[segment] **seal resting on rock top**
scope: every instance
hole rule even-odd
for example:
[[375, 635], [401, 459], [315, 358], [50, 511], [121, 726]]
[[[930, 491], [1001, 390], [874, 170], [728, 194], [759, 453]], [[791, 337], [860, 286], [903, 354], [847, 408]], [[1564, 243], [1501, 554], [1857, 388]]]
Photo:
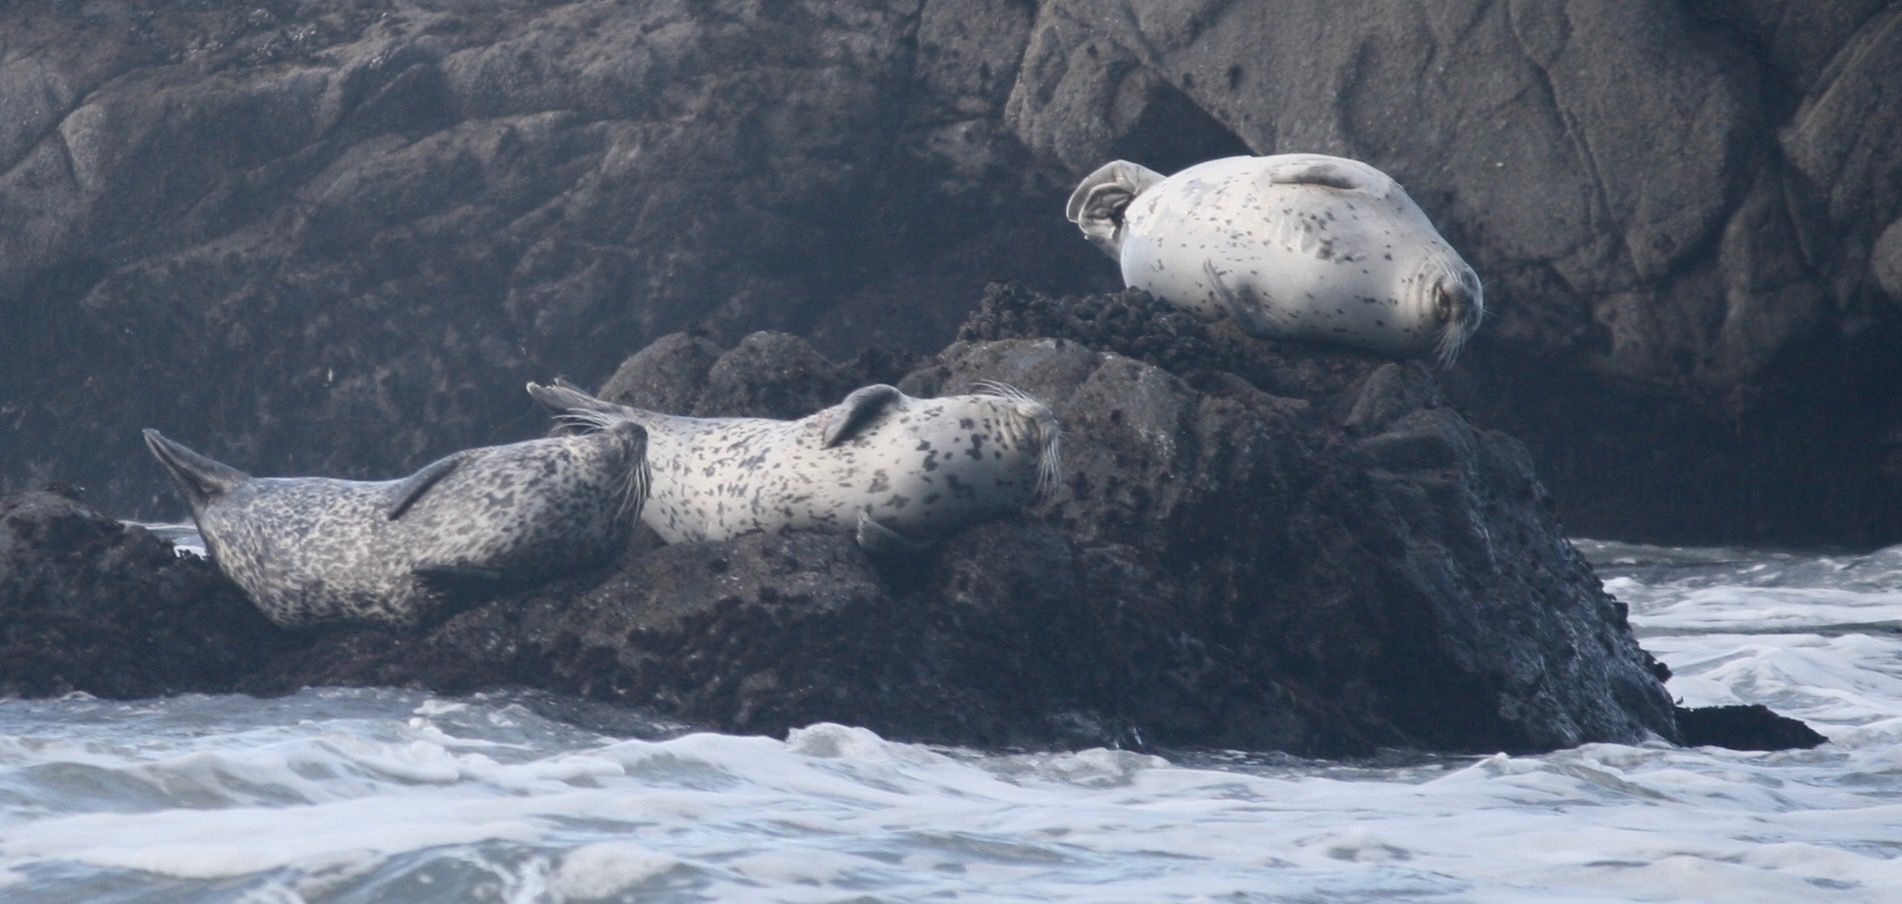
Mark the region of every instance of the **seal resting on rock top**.
[[561, 382], [551, 386], [528, 383], [528, 392], [573, 427], [605, 430], [630, 421], [648, 429], [654, 484], [642, 519], [669, 543], [720, 540], [747, 533], [808, 528], [852, 530], [861, 547], [875, 554], [919, 549], [949, 532], [974, 521], [1021, 509], [1055, 484], [1060, 460], [1058, 421], [1050, 408], [1011, 387], [986, 382], [983, 393], [921, 399], [882, 383], [857, 389], [836, 405], [796, 420], [673, 416], [607, 402]]
[[257, 478], [199, 454], [151, 429], [143, 431], [147, 446], [168, 472], [189, 507], [215, 563], [274, 622], [287, 628], [343, 619], [413, 626], [453, 597], [482, 594], [504, 585], [549, 576], [605, 558], [624, 547], [647, 493], [646, 434], [636, 423], [586, 436], [551, 438], [466, 450], [446, 456], [404, 479], [373, 482], [320, 478]]
[[1483, 317], [1482, 287], [1476, 273], [1445, 240], [1399, 184], [1380, 170], [1359, 161], [1318, 154], [1286, 154], [1262, 157], [1230, 157], [1204, 162], [1167, 177], [1128, 161], [1114, 161], [1093, 172], [1078, 185], [1067, 203], [1066, 214], [1092, 242], [1120, 263], [1125, 284], [1211, 316], [1228, 316], [1252, 336], [1339, 342], [1402, 357], [1431, 355], [1449, 365]]

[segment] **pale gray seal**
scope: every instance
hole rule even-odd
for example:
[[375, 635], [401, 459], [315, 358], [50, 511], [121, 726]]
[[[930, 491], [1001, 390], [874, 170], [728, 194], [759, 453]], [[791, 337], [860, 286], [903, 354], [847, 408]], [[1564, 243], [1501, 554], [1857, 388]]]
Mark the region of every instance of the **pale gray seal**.
[[168, 471], [189, 507], [215, 563], [274, 623], [289, 627], [341, 619], [414, 625], [452, 597], [554, 574], [605, 558], [625, 545], [646, 495], [645, 430], [630, 424], [588, 436], [541, 439], [456, 452], [400, 480], [372, 482], [322, 478], [256, 478], [199, 454], [149, 428], [144, 433], [147, 446]]
[[855, 389], [839, 404], [796, 420], [673, 416], [603, 401], [568, 385], [528, 385], [529, 393], [574, 426], [596, 430], [632, 421], [647, 428], [655, 482], [642, 519], [669, 543], [727, 539], [745, 533], [805, 528], [851, 530], [861, 546], [874, 554], [921, 548], [959, 526], [1021, 508], [1054, 485], [1060, 464], [1060, 429], [1050, 408], [1007, 385], [983, 384], [984, 393], [925, 399], [911, 397], [886, 384]]
[[1109, 163], [1082, 180], [1068, 201], [1066, 214], [1091, 241], [1120, 263], [1125, 284], [1211, 316], [1228, 315], [1250, 335], [1339, 342], [1400, 356], [1432, 355], [1450, 365], [1483, 316], [1482, 288], [1478, 277], [1395, 180], [1364, 162], [1317, 154], [1286, 154], [1262, 157], [1229, 157], [1198, 164], [1166, 177], [1126, 160]]

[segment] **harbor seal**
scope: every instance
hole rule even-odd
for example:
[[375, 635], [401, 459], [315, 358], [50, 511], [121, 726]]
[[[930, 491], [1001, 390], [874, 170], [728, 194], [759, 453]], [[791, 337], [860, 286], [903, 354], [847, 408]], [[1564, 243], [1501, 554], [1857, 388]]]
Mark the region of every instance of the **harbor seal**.
[[344, 619], [413, 626], [451, 600], [554, 574], [607, 557], [625, 545], [647, 492], [646, 434], [637, 424], [628, 424], [589, 436], [552, 438], [461, 451], [442, 458], [404, 479], [372, 482], [322, 478], [257, 478], [208, 458], [148, 428], [145, 443], [167, 471], [189, 507], [215, 563], [273, 622], [288, 628]]
[[1287, 154], [1262, 157], [1230, 157], [1204, 162], [1167, 177], [1125, 160], [1106, 164], [1081, 181], [1067, 203], [1066, 214], [1094, 244], [1120, 263], [1125, 284], [1211, 316], [1228, 316], [1254, 336], [1340, 342], [1398, 356], [1434, 355], [1443, 365], [1450, 365], [1483, 316], [1482, 286], [1475, 272], [1445, 240], [1399, 184], [1380, 170], [1359, 161], [1317, 154]]
[[642, 519], [669, 543], [720, 540], [747, 533], [805, 528], [851, 530], [862, 548], [876, 554], [920, 549], [957, 527], [1022, 507], [1053, 487], [1060, 467], [1060, 428], [1050, 408], [1007, 385], [986, 383], [983, 393], [924, 399], [909, 396], [882, 383], [857, 389], [838, 404], [796, 420], [673, 416], [607, 402], [560, 382], [550, 387], [529, 383], [530, 394], [578, 429], [603, 429], [631, 421], [647, 428], [655, 479]]

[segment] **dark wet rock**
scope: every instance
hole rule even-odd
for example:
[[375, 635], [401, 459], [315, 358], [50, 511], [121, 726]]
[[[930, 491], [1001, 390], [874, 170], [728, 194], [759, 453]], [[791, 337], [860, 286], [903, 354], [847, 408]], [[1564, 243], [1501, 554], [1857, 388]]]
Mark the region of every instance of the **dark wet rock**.
[[[664, 547], [645, 530], [616, 564], [476, 605], [414, 633], [347, 625], [291, 634], [272, 630], [200, 561], [179, 563], [154, 539], [152, 564], [196, 574], [200, 591], [239, 616], [173, 623], [207, 649], [237, 649], [251, 657], [194, 663], [191, 684], [142, 659], [157, 676], [143, 686], [82, 674], [57, 685], [17, 685], [19, 694], [78, 688], [127, 696], [181, 686], [281, 694], [311, 684], [417, 685], [450, 692], [523, 685], [625, 704], [722, 731], [775, 733], [823, 719], [867, 726], [896, 739], [995, 746], [1209, 746], [1343, 756], [1392, 747], [1445, 751], [1542, 750], [1589, 742], [1679, 738], [1679, 718], [1661, 684], [1668, 673], [1635, 644], [1625, 614], [1563, 537], [1523, 445], [1497, 432], [1476, 429], [1444, 402], [1429, 370], [1357, 354], [1264, 343], [1186, 315], [1139, 292], [1059, 298], [994, 285], [958, 341], [900, 377], [897, 358], [869, 353], [839, 365], [787, 334], [755, 334], [728, 350], [689, 336], [666, 338], [626, 361], [608, 392], [707, 414], [797, 415], [831, 403], [858, 382], [884, 378], [920, 395], [963, 392], [982, 379], [1009, 382], [1052, 405], [1062, 420], [1066, 466], [1061, 486], [1027, 515], [974, 526], [917, 555], [874, 561], [846, 536], [798, 533]], [[110, 585], [89, 617], [108, 620], [137, 595]], [[79, 535], [125, 533], [97, 516], [72, 514]], [[58, 561], [87, 562], [101, 547], [80, 541]]]
[[[1054, 299], [997, 287], [966, 331], [994, 341], [955, 345], [905, 384], [909, 389], [950, 391], [976, 377], [1006, 380], [1045, 399], [1063, 413], [1068, 477], [1048, 513], [1083, 543], [1104, 542], [1140, 552], [1134, 562], [1167, 586], [1175, 633], [1218, 645], [1241, 662], [1240, 674], [1269, 677], [1290, 700], [1322, 704], [1304, 719], [1310, 732], [1353, 730], [1357, 742], [1512, 749], [1568, 745], [1586, 737], [1671, 736], [1667, 701], [1617, 607], [1562, 536], [1523, 446], [1503, 434], [1476, 430], [1440, 402], [1432, 378], [1419, 366], [1259, 343], [1223, 327], [1199, 329], [1139, 292], [1084, 299]], [[1180, 329], [1186, 353], [1170, 371], [1058, 338], [1155, 335]], [[1254, 382], [1207, 372], [1211, 360], [1261, 375]], [[1075, 334], [1062, 324], [1073, 315], [1091, 326]], [[1168, 362], [1171, 350], [1157, 347], [1144, 356]]]
[[623, 362], [597, 394], [603, 399], [661, 412], [697, 416], [796, 418], [839, 403], [852, 390], [871, 383], [894, 383], [918, 356], [881, 349], [866, 349], [850, 362], [837, 363], [820, 354], [805, 341], [786, 333], [760, 332], [743, 337], [732, 349], [723, 349], [705, 338], [681, 334], [667, 335]]
[[[1064, 419], [1066, 475], [1061, 489], [1029, 517], [976, 526], [918, 557], [878, 563], [842, 536], [799, 534], [634, 550], [608, 575], [501, 601], [454, 617], [419, 640], [389, 639], [419, 671], [388, 670], [389, 652], [338, 663], [347, 680], [462, 682], [484, 673], [578, 694], [652, 707], [664, 715], [729, 730], [775, 732], [823, 718], [865, 725], [894, 738], [983, 744], [1206, 745], [1344, 755], [1390, 746], [1462, 751], [1547, 749], [1589, 741], [1676, 737], [1674, 714], [1653, 662], [1632, 640], [1624, 614], [1561, 535], [1522, 445], [1471, 425], [1442, 403], [1426, 370], [1351, 354], [1277, 348], [1194, 320], [1139, 293], [1058, 299], [999, 285], [957, 342], [898, 382], [910, 393], [959, 393], [983, 378], [1009, 382], [1051, 403]], [[616, 378], [702, 412], [716, 402], [752, 413], [797, 414], [774, 405], [831, 403], [843, 371], [788, 336], [757, 335], [716, 356], [694, 351], [706, 374], [677, 369], [691, 340], [669, 340], [630, 359]], [[1121, 345], [1171, 367], [1161, 367], [1100, 347]], [[1257, 374], [1271, 391], [1219, 364]]]
[[1780, 715], [1761, 704], [1678, 708], [1677, 721], [1685, 746], [1715, 746], [1738, 750], [1770, 750], [1807, 749], [1826, 743], [1828, 739], [1801, 721]]
[[70, 496], [36, 491], [0, 499], [0, 695], [49, 696], [78, 690], [109, 697], [146, 697], [171, 693], [228, 689], [233, 677], [265, 666], [296, 643], [272, 625], [206, 560], [175, 555], [172, 545], [142, 528], [108, 519]]
[[707, 338], [677, 332], [662, 337], [627, 359], [599, 389], [599, 396], [612, 401], [669, 413], [691, 413], [706, 387], [710, 371], [724, 350]]

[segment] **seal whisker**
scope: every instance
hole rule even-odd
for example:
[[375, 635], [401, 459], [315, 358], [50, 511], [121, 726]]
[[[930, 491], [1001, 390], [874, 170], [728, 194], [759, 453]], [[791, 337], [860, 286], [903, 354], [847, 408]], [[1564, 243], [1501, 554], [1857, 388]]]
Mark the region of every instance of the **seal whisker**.
[[579, 429], [585, 432], [595, 432], [610, 429], [623, 421], [620, 417], [610, 412], [578, 409], [571, 409], [553, 417], [560, 426]]
[[973, 385], [978, 391], [977, 395], [1024, 402], [1032, 402], [1037, 401], [1023, 391], [1009, 384], [994, 380], [985, 379], [976, 381]]
[[1037, 479], [1034, 491], [1035, 498], [1041, 501], [1050, 498], [1061, 479], [1061, 432], [1053, 426], [1045, 432], [1043, 451], [1039, 458]]
[[1463, 325], [1456, 322], [1448, 324], [1438, 339], [1435, 357], [1442, 367], [1451, 367], [1465, 344], [1468, 332]]
[[638, 518], [648, 496], [651, 479], [650, 467], [644, 455], [634, 468], [630, 468], [622, 503], [616, 517], [632, 521]]

